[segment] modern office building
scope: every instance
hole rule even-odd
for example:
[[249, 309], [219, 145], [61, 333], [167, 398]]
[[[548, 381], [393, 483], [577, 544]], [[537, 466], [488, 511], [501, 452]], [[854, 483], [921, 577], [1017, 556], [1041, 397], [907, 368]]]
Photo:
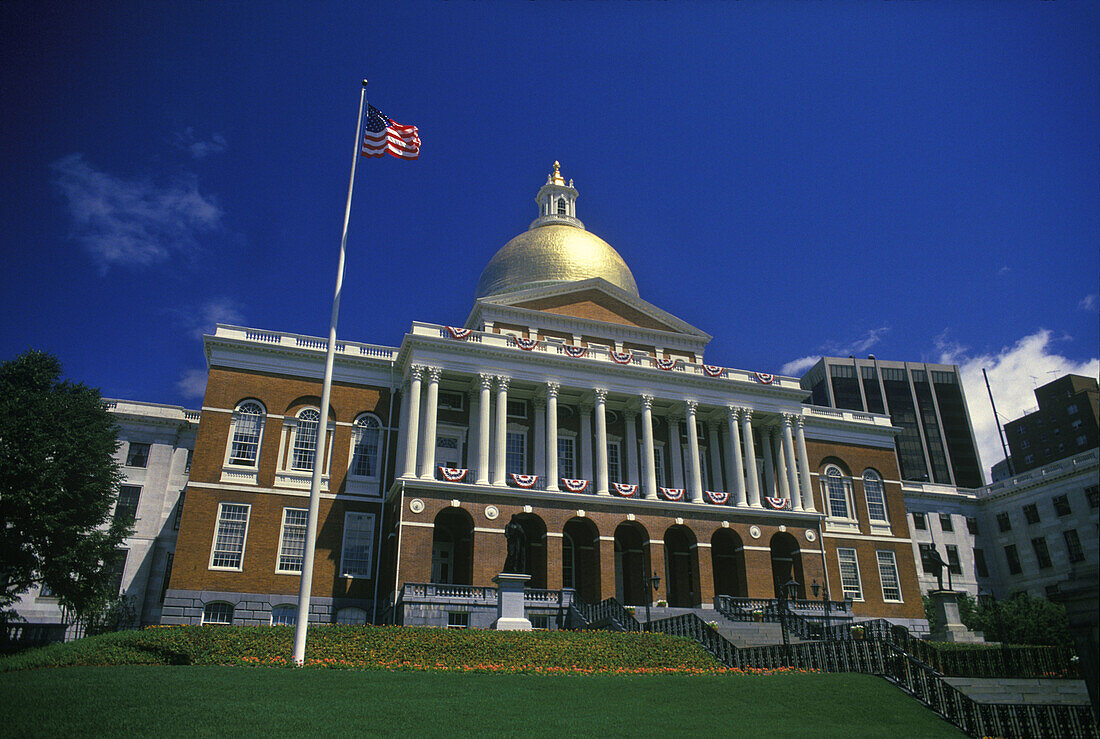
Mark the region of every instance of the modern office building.
[[[771, 598], [792, 578], [803, 595], [817, 582], [835, 600], [852, 598], [854, 615], [920, 623], [923, 613], [894, 447], [895, 426], [886, 415], [815, 407], [794, 378], [706, 363], [704, 351], [711, 336], [641, 298], [629, 267], [612, 247], [586, 229], [576, 215], [577, 191], [555, 167], [536, 196], [537, 220], [488, 259], [469, 315], [450, 324], [414, 322], [396, 346], [345, 340], [338, 342], [328, 428], [322, 429], [319, 399], [327, 341], [278, 331], [222, 326], [204, 342], [210, 372], [163, 622], [262, 624], [294, 621], [316, 433], [327, 436], [310, 620], [320, 622], [381, 622], [488, 627], [495, 616], [494, 582], [506, 559], [505, 525], [513, 520], [524, 530], [529, 618], [544, 627], [569, 593], [592, 603], [611, 596], [633, 606], [665, 599], [670, 606], [710, 608], [718, 595]], [[936, 387], [943, 404], [960, 403], [962, 393]], [[659, 593], [646, 587], [652, 575], [661, 576]]]
[[1005, 429], [1010, 455], [1005, 464], [1010, 475], [1022, 473], [1100, 446], [1100, 392], [1097, 379], [1078, 375], [1066, 375], [1034, 390], [1039, 408], [1005, 424]]
[[801, 379], [801, 386], [811, 393], [809, 402], [815, 405], [888, 415], [900, 430], [897, 440], [897, 457], [902, 480], [926, 482], [963, 488], [975, 488], [983, 485], [982, 469], [958, 369], [955, 365], [886, 361], [871, 356], [866, 359], [823, 357]]

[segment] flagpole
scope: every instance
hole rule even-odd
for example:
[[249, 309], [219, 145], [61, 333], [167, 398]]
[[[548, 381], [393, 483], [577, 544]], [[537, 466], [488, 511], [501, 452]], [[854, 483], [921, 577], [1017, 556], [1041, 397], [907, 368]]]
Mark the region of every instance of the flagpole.
[[314, 564], [322, 474], [324, 464], [336, 340], [337, 325], [345, 266], [346, 242], [355, 177], [356, 165], [361, 151], [362, 123], [366, 87], [369, 82], [364, 78], [362, 85], [354, 149], [341, 238], [336, 282], [327, 348], [320, 406], [320, 419], [315, 446], [304, 553], [303, 557], [294, 645], [293, 660], [300, 667], [304, 662]]

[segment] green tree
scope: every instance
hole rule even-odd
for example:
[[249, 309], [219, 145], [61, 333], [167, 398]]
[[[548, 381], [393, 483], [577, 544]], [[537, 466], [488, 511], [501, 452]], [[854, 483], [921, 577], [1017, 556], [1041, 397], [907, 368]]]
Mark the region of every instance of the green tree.
[[983, 631], [987, 640], [1010, 644], [1072, 646], [1073, 642], [1068, 630], [1068, 622], [1064, 606], [1046, 599], [1032, 597], [1024, 591], [1008, 599], [983, 603], [977, 610], [974, 628]]
[[119, 466], [113, 457], [118, 445], [117, 428], [97, 389], [61, 379], [61, 362], [52, 354], [31, 350], [10, 361], [0, 363], [0, 579], [0, 622], [11, 618], [14, 601], [35, 583], [42, 583], [55, 593], [65, 614], [79, 623], [96, 618], [119, 594], [110, 592], [118, 548], [127, 531], [128, 523], [111, 519], [120, 479]]

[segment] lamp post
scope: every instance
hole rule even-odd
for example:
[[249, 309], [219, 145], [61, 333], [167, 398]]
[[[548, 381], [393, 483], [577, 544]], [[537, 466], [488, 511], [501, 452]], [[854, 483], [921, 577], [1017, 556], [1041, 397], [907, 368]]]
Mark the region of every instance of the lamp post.
[[825, 628], [825, 635], [828, 636], [831, 625], [831, 604], [828, 593], [827, 586], [820, 585], [815, 579], [811, 585], [812, 594], [816, 599], [820, 590], [822, 598], [824, 610]]
[[790, 644], [787, 621], [790, 608], [789, 601], [797, 595], [799, 585], [792, 575], [790, 579], [780, 587], [779, 598], [779, 612], [782, 637], [786, 659], [786, 664], [790, 667], [791, 659]]
[[644, 571], [642, 571], [642, 582], [645, 601], [646, 615], [646, 620], [645, 631], [649, 632], [651, 619], [650, 608], [650, 603], [652, 599], [652, 595], [656, 592], [659, 587], [660, 581], [660, 577], [655, 573], [647, 580], [644, 576]]

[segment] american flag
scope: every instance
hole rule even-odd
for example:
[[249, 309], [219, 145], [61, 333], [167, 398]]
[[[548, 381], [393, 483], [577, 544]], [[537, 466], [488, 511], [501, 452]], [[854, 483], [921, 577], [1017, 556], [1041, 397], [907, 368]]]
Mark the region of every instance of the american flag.
[[416, 126], [398, 124], [368, 103], [368, 115], [361, 153], [365, 157], [380, 157], [387, 152], [393, 156], [405, 159], [418, 159], [421, 140]]

